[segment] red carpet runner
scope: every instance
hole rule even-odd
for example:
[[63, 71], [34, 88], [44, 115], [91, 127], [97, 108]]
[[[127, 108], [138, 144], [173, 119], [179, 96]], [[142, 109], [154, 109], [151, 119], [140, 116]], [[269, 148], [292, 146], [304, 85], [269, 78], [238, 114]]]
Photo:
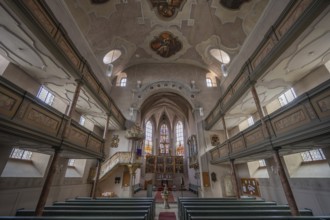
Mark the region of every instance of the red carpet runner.
[[[161, 196], [161, 191], [157, 191], [155, 197], [156, 203], [162, 203], [164, 202]], [[169, 192], [168, 201], [169, 203], [173, 203], [175, 202], [174, 197], [172, 193], [173, 192]]]
[[162, 220], [176, 220], [176, 216], [174, 212], [160, 212], [159, 214], [159, 218], [157, 219]]

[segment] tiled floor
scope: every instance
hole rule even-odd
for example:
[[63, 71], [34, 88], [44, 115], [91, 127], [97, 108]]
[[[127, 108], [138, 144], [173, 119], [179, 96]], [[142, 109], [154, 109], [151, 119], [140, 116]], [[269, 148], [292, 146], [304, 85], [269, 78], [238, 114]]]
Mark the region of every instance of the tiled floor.
[[[162, 212], [175, 212], [176, 216], [176, 219], [178, 220], [178, 218], [177, 211], [178, 207], [177, 203], [170, 203], [170, 209], [165, 209], [163, 203], [156, 203], [156, 209], [155, 220], [158, 220], [159, 213]], [[175, 199], [175, 201], [177, 201], [177, 197], [197, 197], [197, 195], [189, 191], [174, 191], [172, 192]], [[147, 195], [147, 191], [145, 190], [141, 190], [134, 195], [134, 197], [146, 197]], [[155, 196], [155, 193], [157, 192], [153, 192], [153, 196]]]

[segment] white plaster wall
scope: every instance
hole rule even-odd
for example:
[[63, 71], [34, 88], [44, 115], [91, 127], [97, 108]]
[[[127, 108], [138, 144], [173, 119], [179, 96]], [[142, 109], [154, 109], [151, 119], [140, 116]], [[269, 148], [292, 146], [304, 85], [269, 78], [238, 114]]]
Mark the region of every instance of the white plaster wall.
[[10, 81], [19, 87], [27, 91], [33, 95], [37, 96], [40, 87], [40, 83], [28, 75], [15, 65], [11, 63], [7, 66], [7, 68], [3, 74], [3, 77]]
[[33, 165], [38, 169], [42, 176], [43, 176], [47, 168], [47, 165], [50, 158], [50, 155], [38, 153], [37, 152], [33, 152], [31, 159], [33, 161]]
[[[106, 192], [114, 192], [116, 196], [121, 197], [122, 197], [123, 190], [124, 190], [122, 186], [123, 177], [124, 167], [117, 167], [119, 168], [115, 168], [107, 178], [102, 181], [100, 181], [96, 190], [97, 190], [97, 196], [101, 196], [101, 193]], [[115, 177], [120, 177], [120, 183], [115, 184]]]
[[2, 75], [9, 64], [10, 62], [6, 59], [0, 54], [0, 76]]
[[10, 159], [7, 163], [3, 172], [1, 175], [1, 177], [18, 177], [16, 176], [23, 177], [42, 177], [42, 175], [36, 167], [34, 166], [33, 165], [31, 161], [26, 161], [14, 159]]
[[[127, 75], [127, 83], [126, 87], [118, 87], [116, 86], [112, 87], [111, 96], [116, 102], [117, 106], [122, 110], [122, 112], [126, 118], [131, 118], [129, 114], [129, 109], [134, 104], [139, 102], [137, 95], [132, 93], [132, 89], [136, 89], [137, 84], [136, 83], [137, 81], [141, 81], [143, 87], [151, 83], [159, 81], [164, 79], [164, 75], [167, 75], [167, 80], [172, 81], [179, 82], [188, 86], [191, 87], [191, 81], [194, 80], [195, 82], [196, 88], [200, 89], [200, 93], [196, 94], [194, 98], [189, 97], [189, 101], [196, 103], [199, 107], [203, 107], [204, 113], [204, 117], [206, 117], [220, 96], [219, 87], [210, 88], [206, 87], [206, 74], [208, 73], [206, 70], [183, 64], [176, 65], [174, 64], [163, 64], [159, 63], [157, 64], [146, 64], [142, 67], [134, 66], [125, 70], [125, 72]], [[120, 100], [116, 97], [121, 97]], [[141, 99], [145, 99], [142, 96]], [[157, 72], [154, 70], [157, 69]]]
[[330, 79], [330, 74], [326, 67], [324, 65], [322, 66], [312, 72], [303, 78], [294, 85], [294, 89], [297, 96], [298, 96], [308, 91], [326, 81]]
[[[289, 182], [291, 186], [293, 193], [299, 209], [307, 208], [312, 210], [314, 215], [330, 215], [330, 178], [289, 178]], [[271, 169], [271, 167], [276, 167], [273, 158], [268, 158], [270, 159], [266, 159], [267, 167], [269, 175], [269, 179], [263, 178], [258, 178], [261, 193], [261, 197], [268, 201], [274, 201], [280, 204], [287, 204], [287, 202], [282, 186], [281, 182], [277, 173], [275, 169]]]
[[269, 177], [268, 173], [267, 168], [263, 167], [260, 167], [259, 162], [260, 161], [252, 161], [254, 162], [249, 162], [247, 163], [250, 175], [253, 178], [269, 178]]
[[109, 147], [109, 157], [110, 157], [116, 153], [116, 152], [120, 152], [124, 151], [125, 152], [130, 151], [131, 147], [131, 143], [125, 136], [126, 132], [125, 130], [121, 130], [119, 131], [115, 131], [111, 132], [110, 138], [110, 140], [113, 135], [118, 135], [120, 140], [119, 139], [118, 147], [116, 148], [110, 148], [110, 145], [104, 147]]

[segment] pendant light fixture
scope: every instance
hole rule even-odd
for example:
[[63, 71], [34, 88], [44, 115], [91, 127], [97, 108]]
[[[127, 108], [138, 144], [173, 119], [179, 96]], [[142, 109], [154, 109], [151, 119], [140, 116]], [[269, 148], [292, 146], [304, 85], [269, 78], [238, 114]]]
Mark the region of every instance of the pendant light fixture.
[[[220, 69], [223, 76], [223, 77], [227, 77], [228, 75], [228, 68], [226, 64], [227, 64], [227, 62], [225, 63], [223, 56], [223, 53], [226, 53], [220, 49], [220, 43], [218, 39], [218, 36], [216, 39], [216, 41], [217, 45], [219, 54], [219, 59], [217, 59], [217, 60], [222, 63], [221, 64]], [[209, 12], [213, 27], [214, 33], [217, 36], [216, 32], [216, 29], [213, 18], [212, 16], [210, 2], [212, 1], [208, 1], [208, 3], [207, 3], [209, 7]]]
[[[121, 54], [120, 50], [117, 49], [116, 40], [113, 36], [113, 45], [111, 45], [111, 51], [107, 54], [111, 53], [111, 60], [107, 64], [106, 72], [105, 72], [107, 77], [111, 77], [113, 73], [114, 66], [112, 62], [113, 62], [118, 59]], [[124, 19], [122, 19], [124, 12], [125, 7], [124, 5], [122, 11], [121, 9], [120, 19], [119, 19], [120, 21], [117, 26], [114, 32], [114, 34], [118, 34], [119, 27], [121, 27], [122, 21]], [[114, 58], [115, 55], [115, 60]]]

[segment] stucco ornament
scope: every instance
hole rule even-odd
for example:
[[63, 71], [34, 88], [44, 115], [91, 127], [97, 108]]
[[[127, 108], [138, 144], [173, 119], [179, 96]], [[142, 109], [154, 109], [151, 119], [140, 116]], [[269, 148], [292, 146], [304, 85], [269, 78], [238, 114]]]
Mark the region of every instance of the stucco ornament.
[[135, 124], [129, 129], [128, 129], [125, 136], [127, 139], [140, 140], [145, 138], [145, 134], [141, 127], [137, 124]]
[[111, 141], [110, 147], [115, 148], [117, 148], [120, 140], [118, 136], [119, 135], [113, 135]]

